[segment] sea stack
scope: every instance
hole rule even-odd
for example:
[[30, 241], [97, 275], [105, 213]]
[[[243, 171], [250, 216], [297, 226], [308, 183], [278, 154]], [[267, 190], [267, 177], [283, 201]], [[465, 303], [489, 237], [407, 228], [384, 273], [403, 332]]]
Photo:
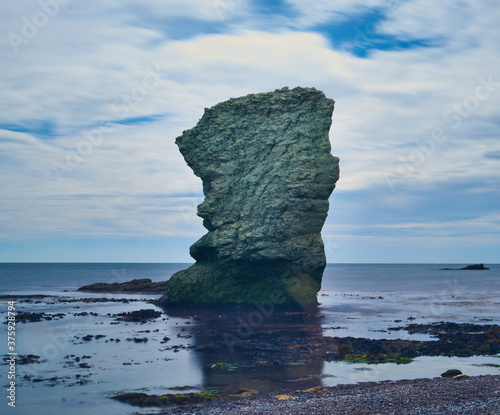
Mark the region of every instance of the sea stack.
[[332, 156], [329, 138], [334, 102], [317, 89], [297, 87], [293, 89], [284, 88], [267, 93], [253, 94], [223, 102], [205, 110], [204, 115], [195, 127], [182, 133], [175, 141], [187, 163], [196, 175], [202, 179], [205, 199], [198, 207], [198, 212], [208, 233], [190, 247], [190, 254], [197, 261], [194, 265], [173, 275], [159, 304], [169, 305], [265, 303], [286, 304], [316, 304], [326, 261], [323, 242], [320, 233], [328, 213], [330, 195], [339, 177], [338, 158]]

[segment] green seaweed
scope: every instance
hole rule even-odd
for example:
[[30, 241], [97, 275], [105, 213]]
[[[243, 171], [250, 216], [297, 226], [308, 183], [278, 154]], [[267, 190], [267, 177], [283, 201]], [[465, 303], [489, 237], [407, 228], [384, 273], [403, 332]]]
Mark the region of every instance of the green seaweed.
[[219, 391], [203, 391], [198, 393], [174, 394], [167, 394], [159, 396], [157, 395], [148, 395], [144, 393], [138, 393], [134, 392], [117, 395], [111, 398], [134, 406], [145, 407], [183, 406], [187, 405], [205, 403], [210, 402], [218, 398]]
[[287, 364], [290, 364], [288, 365], [297, 366], [304, 366], [307, 364], [304, 362], [292, 362]]
[[182, 391], [196, 389], [195, 387], [189, 386], [177, 386], [175, 387], [171, 387], [167, 389], [172, 390], [178, 390]]
[[211, 364], [211, 368], [216, 369], [222, 369], [230, 371], [233, 371], [237, 369], [238, 367], [235, 365], [230, 363], [224, 362], [219, 362], [212, 365]]
[[385, 363], [406, 364], [412, 363], [413, 359], [403, 357], [396, 353], [397, 354], [392, 355], [386, 354], [349, 354], [345, 355], [344, 360], [353, 363], [379, 364]]
[[483, 364], [473, 364], [473, 366], [480, 367], [489, 367], [500, 368], [500, 365], [499, 364], [485, 363]]

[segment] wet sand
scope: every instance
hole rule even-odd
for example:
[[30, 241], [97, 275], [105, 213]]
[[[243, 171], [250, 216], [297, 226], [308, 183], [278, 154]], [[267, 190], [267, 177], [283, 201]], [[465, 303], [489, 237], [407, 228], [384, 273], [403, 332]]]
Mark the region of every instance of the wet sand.
[[[456, 380], [441, 378], [379, 382], [377, 383], [369, 382], [351, 385], [339, 385], [314, 392], [298, 391], [284, 395], [275, 392], [271, 394], [255, 396], [234, 401], [217, 402], [200, 406], [177, 408], [161, 412], [165, 414], [195, 414], [199, 415], [218, 414], [253, 414], [257, 415], [276, 414], [310, 415], [317, 414], [352, 414], [361, 415], [386, 414], [431, 415], [442, 414], [491, 415], [500, 413], [500, 376], [487, 375]], [[282, 400], [277, 397], [286, 398]]]

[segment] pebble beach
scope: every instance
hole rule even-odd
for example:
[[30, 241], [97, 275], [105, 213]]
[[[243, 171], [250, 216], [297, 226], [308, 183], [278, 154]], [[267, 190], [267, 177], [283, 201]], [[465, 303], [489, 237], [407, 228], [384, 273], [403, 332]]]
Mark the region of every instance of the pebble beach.
[[[1, 300], [15, 302], [16, 322], [16, 413], [46, 415], [71, 413], [76, 415], [205, 414], [498, 414], [500, 373], [499, 265], [480, 275], [473, 271], [440, 271], [443, 267], [457, 268], [456, 264], [424, 265], [339, 265], [327, 267], [319, 307], [314, 310], [290, 310], [272, 306], [206, 310], [164, 309], [155, 305], [159, 293], [85, 292], [78, 290], [82, 286], [107, 281], [116, 284], [148, 277], [156, 285], [185, 264], [82, 264], [4, 265], [4, 276], [15, 275], [25, 289], [1, 293]], [[438, 376], [449, 370], [458, 370], [469, 377], [459, 380], [445, 379]], [[0, 326], [6, 336], [7, 324]]]
[[227, 402], [213, 403], [205, 406], [173, 409], [163, 413], [168, 414], [224, 415], [237, 414], [272, 415], [276, 414], [305, 415], [321, 414], [340, 415], [352, 414], [361, 415], [389, 414], [422, 415], [451, 414], [476, 415], [494, 415], [500, 413], [500, 375], [486, 375], [455, 380], [441, 378], [359, 383], [352, 385], [339, 385], [328, 388], [319, 388], [314, 391], [299, 391], [282, 395], [276, 393], [243, 399], [235, 402]]

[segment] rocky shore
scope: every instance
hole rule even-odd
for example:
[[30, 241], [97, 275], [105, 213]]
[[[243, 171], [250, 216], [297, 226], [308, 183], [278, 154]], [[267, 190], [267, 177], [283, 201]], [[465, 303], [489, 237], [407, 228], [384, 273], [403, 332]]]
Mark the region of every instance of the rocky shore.
[[215, 402], [201, 406], [177, 408], [164, 411], [163, 414], [188, 414], [207, 415], [250, 414], [261, 415], [282, 414], [305, 415], [321, 414], [338, 415], [354, 414], [359, 415], [387, 414], [396, 415], [421, 415], [452, 414], [475, 415], [491, 415], [500, 413], [500, 376], [487, 375], [454, 380], [441, 378], [377, 382], [369, 382], [351, 385], [339, 385], [328, 388], [317, 388], [285, 394], [275, 393], [250, 397], [234, 401]]
[[78, 291], [83, 292], [106, 293], [151, 293], [155, 294], [164, 293], [164, 292], [168, 286], [168, 281], [152, 282], [152, 280], [148, 278], [141, 279], [136, 279], [122, 283], [96, 283], [84, 286], [79, 288]]
[[[168, 414], [303, 414], [488, 414], [499, 413], [500, 326], [492, 323], [497, 319], [484, 319], [482, 324], [443, 322], [418, 324], [413, 317], [392, 320], [384, 331], [401, 334], [399, 338], [385, 339], [345, 336], [344, 326], [333, 326], [319, 310], [273, 307], [216, 307], [210, 310], [173, 308], [166, 311], [149, 304], [153, 299], [43, 297], [25, 297], [17, 300], [19, 326], [36, 337], [43, 337], [47, 323], [61, 334], [64, 327], [76, 327], [60, 337], [61, 353], [50, 360], [43, 348], [32, 354], [20, 353], [18, 357], [20, 384], [35, 389], [35, 393], [64, 388], [84, 388], [101, 381], [111, 370], [128, 378], [131, 370], [138, 376], [130, 382], [103, 388], [106, 393], [92, 399], [110, 399], [129, 404], [129, 410], [138, 413], [153, 409]], [[417, 376], [432, 377], [442, 373], [459, 377], [363, 383], [352, 385], [323, 386], [363, 380], [414, 378], [421, 356], [479, 356], [477, 361], [470, 360], [467, 364], [445, 364], [439, 372], [428, 367]], [[160, 384], [173, 373], [167, 371], [177, 359], [187, 361], [188, 353], [195, 360], [201, 377], [180, 377], [161, 387], [151, 387], [151, 376], [157, 376], [154, 385]], [[388, 364], [399, 367], [397, 376], [369, 377], [370, 372]], [[359, 375], [348, 377], [326, 366], [331, 362], [351, 366]]]

